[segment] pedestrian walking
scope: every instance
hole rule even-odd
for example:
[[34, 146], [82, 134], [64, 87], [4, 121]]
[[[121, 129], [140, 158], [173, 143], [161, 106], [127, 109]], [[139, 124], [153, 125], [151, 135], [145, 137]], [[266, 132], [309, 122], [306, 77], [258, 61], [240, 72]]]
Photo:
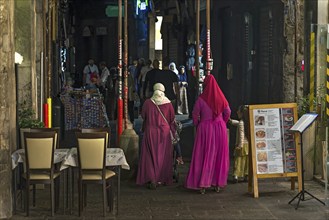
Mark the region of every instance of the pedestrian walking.
[[143, 119], [142, 129], [144, 133], [142, 143], [136, 183], [139, 185], [146, 185], [151, 189], [156, 189], [157, 185], [161, 184], [168, 185], [172, 184], [173, 180], [173, 147], [170, 132], [175, 133], [176, 126], [174, 122], [175, 118], [174, 110], [169, 99], [165, 95], [165, 87], [160, 83], [156, 83], [153, 88], [154, 92], [151, 98], [146, 100], [142, 108], [141, 116]]
[[214, 77], [210, 74], [205, 79], [203, 92], [196, 101], [193, 111], [193, 122], [196, 127], [196, 134], [190, 167], [188, 173], [185, 184], [186, 187], [190, 189], [200, 190], [201, 194], [205, 194], [206, 188], [213, 186], [216, 192], [227, 185], [227, 180], [229, 169], [229, 154], [227, 134], [226, 124], [230, 117], [231, 110], [225, 97], [218, 85]]
[[178, 79], [179, 89], [179, 94], [181, 102], [180, 105], [177, 105], [177, 113], [180, 114], [187, 114], [189, 113], [188, 108], [187, 88], [188, 87], [187, 76], [184, 66], [180, 66], [178, 71], [179, 71]]
[[[231, 125], [237, 126], [236, 139], [236, 141], [234, 151], [234, 161], [233, 176], [233, 180], [236, 184], [239, 180], [243, 179], [245, 181], [246, 181], [248, 176], [248, 165], [249, 167], [248, 156], [249, 144], [247, 136], [245, 131], [247, 130], [246, 125], [244, 121], [244, 113], [246, 110], [246, 106], [244, 105], [240, 105], [237, 112], [238, 118], [240, 120], [236, 120], [230, 119], [229, 121]], [[262, 142], [258, 144], [262, 144], [264, 142]]]

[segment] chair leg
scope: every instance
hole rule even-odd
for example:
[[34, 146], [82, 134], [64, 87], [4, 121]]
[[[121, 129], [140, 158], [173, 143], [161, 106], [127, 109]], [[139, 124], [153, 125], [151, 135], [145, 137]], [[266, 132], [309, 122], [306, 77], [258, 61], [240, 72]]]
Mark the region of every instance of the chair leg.
[[106, 180], [103, 180], [103, 185], [102, 183], [103, 189], [103, 215], [105, 218], [106, 214], [106, 207], [107, 209], [106, 202]]
[[[55, 180], [55, 212], [57, 212], [59, 208], [60, 191], [60, 177], [57, 177]], [[63, 203], [63, 206], [65, 206], [65, 203]]]
[[109, 208], [110, 212], [113, 212], [113, 199], [112, 184], [112, 179], [111, 181], [110, 179], [109, 184], [107, 187], [108, 203]]
[[26, 190], [25, 200], [26, 200], [25, 202], [26, 216], [29, 216], [29, 182], [26, 180], [25, 184], [26, 183], [25, 189], [26, 187], [25, 192]]
[[83, 194], [84, 192], [83, 199], [83, 206], [86, 207], [87, 205], [87, 184], [84, 184], [83, 187]]
[[33, 207], [37, 206], [36, 205], [36, 198], [35, 200], [36, 194], [36, 184], [33, 184]]
[[83, 193], [82, 186], [82, 182], [83, 181], [79, 180], [78, 188], [79, 192], [78, 191], [78, 196], [79, 206], [78, 204], [79, 208], [79, 216], [80, 218], [81, 214], [83, 206]]
[[50, 188], [51, 192], [51, 214], [52, 218], [54, 216], [55, 202], [54, 203], [55, 197], [55, 193], [54, 184], [54, 180], [52, 180], [50, 186], [51, 190]]

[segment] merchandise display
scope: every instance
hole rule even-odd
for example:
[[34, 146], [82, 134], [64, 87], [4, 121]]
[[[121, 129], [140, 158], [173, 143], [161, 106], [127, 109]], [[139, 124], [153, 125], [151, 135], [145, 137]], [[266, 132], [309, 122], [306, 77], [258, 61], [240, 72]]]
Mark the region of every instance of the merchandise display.
[[65, 130], [71, 130], [85, 128], [109, 127], [109, 121], [106, 113], [106, 109], [103, 100], [103, 96], [96, 90], [86, 90], [76, 89], [74, 90], [65, 92], [61, 94], [60, 98], [62, 102], [64, 107], [65, 116]]

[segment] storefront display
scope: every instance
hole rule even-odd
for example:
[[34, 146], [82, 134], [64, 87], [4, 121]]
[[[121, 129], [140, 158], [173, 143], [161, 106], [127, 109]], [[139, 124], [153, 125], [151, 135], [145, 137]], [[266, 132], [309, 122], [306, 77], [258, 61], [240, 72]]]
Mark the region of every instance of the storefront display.
[[65, 116], [65, 130], [70, 130], [86, 128], [109, 127], [109, 121], [106, 112], [105, 106], [103, 102], [103, 98], [101, 94], [96, 90], [87, 90], [75, 89], [62, 93], [60, 97], [64, 107]]

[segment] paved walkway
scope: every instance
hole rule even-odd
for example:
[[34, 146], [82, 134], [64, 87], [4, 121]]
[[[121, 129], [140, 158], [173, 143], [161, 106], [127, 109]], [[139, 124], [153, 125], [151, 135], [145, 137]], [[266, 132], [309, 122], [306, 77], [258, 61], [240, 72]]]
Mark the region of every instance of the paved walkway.
[[[38, 190], [36, 207], [31, 207], [30, 218], [25, 217], [25, 213], [20, 209], [12, 219], [122, 219], [134, 219], [138, 220], [149, 219], [235, 219], [273, 219], [324, 220], [329, 219], [329, 213], [328, 206], [324, 206], [314, 199], [307, 201], [302, 201], [296, 211], [294, 206], [296, 202], [289, 206], [288, 202], [297, 194], [297, 190], [293, 191], [290, 190], [290, 182], [285, 179], [272, 179], [260, 180], [259, 185], [260, 197], [257, 199], [253, 198], [247, 191], [247, 183], [240, 183], [234, 184], [230, 182], [226, 188], [218, 193], [210, 189], [202, 196], [198, 191], [188, 190], [183, 187], [184, 180], [189, 164], [187, 163], [179, 167], [180, 174], [180, 178], [179, 182], [171, 186], [165, 186], [159, 187], [155, 190], [150, 190], [145, 187], [136, 186], [134, 182], [127, 180], [122, 182], [121, 195], [121, 200], [119, 206], [119, 216], [109, 213], [106, 218], [102, 217], [102, 207], [101, 186], [88, 187], [88, 195], [87, 206], [82, 218], [78, 217], [77, 201], [75, 204], [72, 215], [64, 214], [62, 205], [53, 218], [49, 217], [50, 213], [50, 206], [48, 197], [49, 193], [48, 189], [42, 190]], [[323, 201], [325, 200], [324, 188], [320, 184], [313, 181], [307, 181], [304, 186], [308, 191]]]
[[[16, 220], [21, 219], [116, 219], [128, 220], [159, 219], [247, 219], [253, 220], [256, 219], [304, 220], [329, 220], [329, 209], [314, 199], [307, 201], [301, 201], [298, 210], [295, 209], [296, 200], [291, 206], [287, 203], [299, 192], [296, 190], [290, 191], [290, 182], [286, 179], [264, 179], [259, 180], [259, 189], [260, 197], [257, 199], [253, 198], [247, 191], [247, 183], [243, 182], [234, 184], [230, 181], [226, 188], [217, 194], [211, 189], [207, 190], [206, 195], [201, 195], [198, 191], [188, 190], [183, 187], [185, 178], [189, 165], [188, 160], [186, 163], [178, 167], [180, 175], [179, 182], [171, 186], [165, 186], [159, 187], [155, 190], [150, 190], [145, 187], [138, 186], [131, 180], [123, 180], [121, 186], [121, 198], [119, 206], [119, 213], [117, 216], [109, 212], [106, 218], [102, 217], [102, 208], [101, 185], [96, 185], [88, 188], [87, 206], [83, 217], [78, 218], [77, 197], [71, 216], [67, 210], [64, 214], [62, 203], [59, 210], [54, 217], [50, 217], [50, 200], [48, 199], [49, 191], [46, 189], [37, 191], [36, 207], [31, 207], [30, 217], [26, 218], [24, 212], [18, 204], [19, 209], [12, 219]], [[317, 182], [313, 181], [305, 181], [305, 189], [323, 201], [325, 201], [325, 191], [323, 186]]]

